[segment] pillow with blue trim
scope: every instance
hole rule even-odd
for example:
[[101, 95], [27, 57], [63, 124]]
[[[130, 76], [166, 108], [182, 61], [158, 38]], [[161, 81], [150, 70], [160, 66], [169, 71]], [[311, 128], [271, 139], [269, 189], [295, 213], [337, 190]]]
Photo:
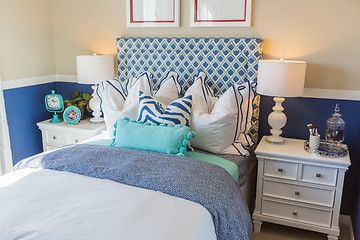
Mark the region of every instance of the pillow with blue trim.
[[192, 108], [191, 123], [190, 128], [197, 133], [197, 137], [191, 143], [192, 147], [202, 149], [210, 152], [223, 154], [250, 155], [248, 147], [254, 144], [248, 133], [251, 126], [251, 118], [253, 114], [252, 104], [255, 96], [255, 91], [256, 83], [251, 83], [247, 81], [238, 85], [234, 85], [219, 97], [215, 97], [212, 90], [206, 85], [206, 74], [201, 72], [192, 85], [187, 91], [185, 96], [192, 95], [193, 104]]
[[[151, 82], [152, 74], [148, 72], [144, 72], [136, 77], [129, 79], [126, 87], [127, 93], [126, 97], [125, 91], [119, 81], [115, 79], [111, 81], [106, 81], [100, 84], [98, 88], [98, 94], [101, 100], [101, 105], [108, 131], [110, 136], [113, 136], [114, 128], [113, 126], [116, 120], [126, 117], [133, 119], [137, 119], [139, 104], [139, 92], [141, 91], [152, 96], [154, 95], [153, 87]], [[167, 75], [161, 82], [158, 90], [155, 95], [156, 99], [160, 99], [165, 103], [169, 103], [178, 98], [181, 89], [177, 81], [178, 76], [176, 72], [170, 71]]]
[[110, 137], [114, 131], [114, 127], [113, 126], [116, 120], [126, 117], [132, 118], [133, 119], [137, 117], [138, 99], [138, 94], [140, 90], [149, 94], [153, 95], [153, 90], [150, 78], [151, 79], [152, 75], [148, 72], [144, 72], [137, 77], [133, 82], [130, 90], [124, 99], [124, 91], [119, 81], [115, 82], [116, 81], [111, 82], [107, 81], [100, 84], [98, 88], [98, 94], [101, 100], [101, 107], [104, 114], [104, 118]]
[[117, 121], [115, 125], [115, 137], [113, 141], [112, 146], [136, 149], [140, 150], [151, 151], [169, 154], [180, 155], [184, 155], [191, 139], [195, 137], [195, 133], [191, 131], [189, 127], [183, 127], [179, 125], [170, 125], [162, 124], [158, 125], [154, 123], [146, 122], [148, 123], [138, 122], [134, 120], [129, 121], [128, 117]]
[[139, 96], [139, 111], [137, 121], [148, 122], [158, 124], [178, 125], [185, 126], [190, 126], [190, 121], [192, 102], [192, 95], [177, 99], [173, 101], [167, 106], [161, 102], [157, 100], [151, 96], [140, 91]]
[[101, 102], [100, 103], [101, 110], [103, 113], [105, 122], [108, 130], [111, 130], [113, 125], [116, 120], [112, 118], [117, 112], [122, 112], [124, 103], [126, 99], [126, 95], [123, 89], [122, 85], [118, 79], [112, 79], [114, 80], [109, 80], [101, 82], [98, 86], [97, 90], [97, 94], [99, 97]]
[[[174, 71], [169, 71], [165, 77], [165, 78], [160, 81], [157, 92], [155, 94], [155, 98], [166, 105], [168, 105], [174, 100], [180, 97], [180, 92], [183, 90], [178, 82], [178, 74]], [[127, 93], [130, 93], [130, 91], [133, 86], [136, 82], [136, 78], [130, 78], [127, 83], [126, 85], [126, 89]], [[152, 79], [152, 76], [150, 73], [151, 77]]]
[[178, 75], [177, 73], [173, 71], [169, 71], [165, 78], [160, 82], [158, 89], [154, 96], [155, 98], [166, 106], [167, 106], [173, 101], [179, 98], [182, 89], [179, 83], [178, 82]]

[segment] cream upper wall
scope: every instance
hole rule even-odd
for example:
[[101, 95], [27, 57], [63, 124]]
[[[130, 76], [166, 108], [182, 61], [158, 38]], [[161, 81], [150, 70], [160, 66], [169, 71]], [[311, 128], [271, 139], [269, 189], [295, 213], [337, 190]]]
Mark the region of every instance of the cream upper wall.
[[360, 90], [360, 66], [356, 59], [360, 54], [360, 50], [357, 46], [360, 38], [360, 15], [358, 11], [360, 7], [360, 1], [356, 0], [304, 0], [300, 1], [278, 0], [253, 0], [252, 17], [252, 27], [222, 28], [189, 28], [190, 18], [190, 0], [181, 0], [181, 28], [127, 28], [125, 23], [126, 7], [125, 0], [52, 0], [52, 8], [55, 54], [56, 72], [63, 74], [76, 74], [75, 59], [76, 54], [88, 54], [92, 52], [107, 54], [115, 53], [115, 38], [122, 36], [181, 36], [242, 37], [260, 37], [264, 39], [264, 58], [278, 58], [282, 57], [308, 61], [305, 88], [316, 88], [352, 90]]
[[356, 46], [360, 38], [360, 15], [358, 11], [360, 7], [360, 1], [356, 0], [304, 0], [300, 1], [278, 0], [253, 0], [252, 17], [252, 27], [222, 28], [189, 28], [190, 18], [190, 0], [181, 0], [181, 28], [126, 28], [125, 19], [125, 0], [0, 0], [0, 7], [0, 42], [0, 73], [4, 80], [43, 75], [54, 73], [75, 75], [76, 71], [75, 56], [81, 54], [88, 54], [94, 52], [105, 54], [115, 53], [115, 38], [123, 36], [169, 36], [190, 37], [194, 36], [217, 37], [260, 37], [264, 39], [264, 58], [283, 58], [303, 60], [308, 62], [305, 87], [312, 88], [355, 90], [360, 90], [360, 66], [355, 58], [360, 55], [360, 49]]
[[3, 81], [46, 75], [55, 73], [54, 54], [51, 13], [50, 0], [0, 0], [0, 75]]

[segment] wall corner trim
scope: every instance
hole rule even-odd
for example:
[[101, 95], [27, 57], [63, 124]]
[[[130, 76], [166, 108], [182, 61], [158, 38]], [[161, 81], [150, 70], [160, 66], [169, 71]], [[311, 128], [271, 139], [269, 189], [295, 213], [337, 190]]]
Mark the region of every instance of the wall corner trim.
[[0, 140], [0, 175], [10, 172], [13, 166], [10, 138], [9, 131], [6, 114], [4, 98], [1, 77], [0, 79]]
[[349, 215], [342, 215], [341, 213], [340, 218], [340, 223], [345, 225], [348, 231], [349, 236], [349, 240], [355, 240], [351, 218]]

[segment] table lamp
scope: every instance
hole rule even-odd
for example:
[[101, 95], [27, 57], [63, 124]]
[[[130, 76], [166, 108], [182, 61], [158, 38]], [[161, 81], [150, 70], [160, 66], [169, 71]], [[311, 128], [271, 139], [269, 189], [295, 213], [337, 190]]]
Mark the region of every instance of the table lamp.
[[114, 77], [114, 55], [95, 55], [82, 55], [76, 57], [77, 75], [78, 83], [87, 84], [94, 84], [92, 87], [93, 91], [91, 101], [90, 99], [89, 105], [92, 111], [93, 118], [90, 119], [91, 122], [95, 122], [97, 123], [105, 121], [101, 116], [102, 114], [100, 104], [100, 99], [97, 94], [97, 85], [103, 81], [115, 78]]
[[273, 100], [275, 101], [275, 106], [272, 108], [273, 110], [268, 117], [268, 122], [272, 129], [270, 131], [272, 135], [267, 137], [267, 141], [273, 143], [284, 144], [284, 138], [280, 136], [282, 132], [281, 128], [285, 126], [287, 121], [287, 117], [283, 112], [282, 102], [286, 99], [283, 97], [298, 97], [303, 94], [306, 68], [306, 62], [302, 61], [294, 61], [281, 59], [279, 60], [259, 60], [258, 76], [257, 83], [257, 93], [268, 96], [274, 96]]

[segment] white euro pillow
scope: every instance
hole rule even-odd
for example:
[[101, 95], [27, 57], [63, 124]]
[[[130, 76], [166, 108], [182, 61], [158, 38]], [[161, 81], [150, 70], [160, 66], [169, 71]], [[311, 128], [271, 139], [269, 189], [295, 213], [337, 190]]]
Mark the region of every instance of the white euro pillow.
[[214, 96], [213, 92], [205, 83], [206, 74], [200, 73], [192, 85], [187, 91], [185, 96], [192, 95], [192, 106], [191, 123], [190, 127], [192, 131], [196, 132], [197, 136], [191, 142], [192, 147], [215, 153], [224, 154], [249, 155], [247, 148], [253, 144], [248, 134], [251, 125], [252, 109], [252, 104], [255, 94], [250, 82], [245, 82], [239, 85], [234, 85], [227, 90], [223, 95], [218, 98]]
[[158, 90], [155, 95], [156, 100], [157, 100], [166, 106], [167, 106], [172, 102], [178, 98], [180, 97], [181, 87], [179, 83], [178, 82], [178, 75], [177, 73], [173, 71], [169, 71], [166, 77], [160, 82]]
[[[119, 119], [126, 117], [130, 119], [137, 119], [138, 115], [139, 101], [139, 91], [143, 92], [148, 95], [154, 96], [152, 82], [151, 83], [152, 74], [148, 72], [144, 72], [136, 77], [130, 79], [126, 87], [128, 95], [126, 96], [120, 82], [117, 80], [107, 81], [100, 84], [98, 90], [98, 94], [101, 99], [101, 105], [108, 131], [110, 136], [113, 136], [115, 122]], [[162, 80], [158, 90], [155, 95], [155, 99], [160, 99], [164, 104], [168, 104], [177, 99], [180, 93], [181, 89], [177, 81], [177, 73], [170, 71], [164, 79]]]
[[112, 129], [111, 125], [114, 125], [110, 123], [117, 121], [112, 118], [117, 112], [121, 112], [123, 110], [123, 106], [126, 99], [126, 95], [119, 80], [115, 79], [111, 80], [105, 81], [99, 84], [97, 89], [97, 93], [101, 101], [100, 106], [101, 106], [101, 110], [103, 113], [105, 122], [107, 126], [107, 130], [110, 132]]
[[104, 119], [110, 136], [112, 136], [114, 131], [114, 125], [117, 120], [126, 117], [133, 119], [137, 119], [137, 114], [139, 102], [138, 97], [139, 91], [142, 91], [152, 95], [153, 91], [150, 79], [152, 74], [145, 72], [140, 74], [137, 78], [133, 80], [127, 96], [125, 96], [121, 83], [117, 80], [102, 82], [99, 86], [97, 91], [99, 96], [101, 100], [101, 107], [104, 114]]

